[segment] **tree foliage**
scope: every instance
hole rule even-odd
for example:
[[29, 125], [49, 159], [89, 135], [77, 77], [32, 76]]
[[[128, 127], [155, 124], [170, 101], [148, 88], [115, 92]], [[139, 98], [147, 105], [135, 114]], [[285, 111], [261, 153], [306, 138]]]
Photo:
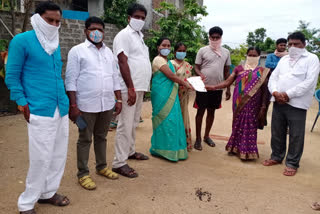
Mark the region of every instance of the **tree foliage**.
[[253, 46], [257, 47], [262, 51], [268, 52], [269, 53], [274, 51], [275, 49], [275, 41], [269, 37], [267, 37], [266, 31], [268, 31], [264, 28], [258, 28], [253, 32], [249, 32], [247, 38], [247, 43], [248, 47], [253, 47]]
[[300, 31], [305, 35], [307, 42], [307, 44], [306, 49], [309, 51], [315, 53], [320, 59], [320, 46], [318, 43], [319, 40], [320, 42], [320, 28], [310, 28], [310, 23], [301, 20], [300, 19], [298, 29], [297, 27], [296, 31]]
[[246, 44], [241, 44], [239, 47], [234, 49], [230, 50], [231, 59], [231, 63], [236, 66], [240, 64], [241, 64], [242, 61], [245, 60], [246, 56], [246, 54], [248, 47]]
[[157, 54], [157, 50], [156, 43], [158, 39], [164, 36], [170, 38], [173, 47], [177, 42], [182, 42], [186, 44], [187, 48], [187, 55], [186, 60], [192, 64], [194, 63], [198, 49], [206, 43], [208, 35], [198, 23], [200, 22], [201, 18], [200, 16], [206, 16], [207, 14], [205, 6], [200, 6], [196, 0], [184, 0], [184, 9], [177, 9], [173, 4], [165, 2], [160, 2], [160, 8], [155, 9], [159, 13], [165, 14], [167, 12], [168, 15], [160, 18], [157, 22], [159, 29], [151, 29], [150, 32], [151, 36], [146, 42], [150, 50], [150, 56], [152, 60]]
[[104, 21], [104, 22], [114, 24], [120, 28], [122, 28], [126, 26], [127, 24], [127, 9], [130, 4], [136, 2], [136, 0], [104, 0], [104, 16], [102, 17]]

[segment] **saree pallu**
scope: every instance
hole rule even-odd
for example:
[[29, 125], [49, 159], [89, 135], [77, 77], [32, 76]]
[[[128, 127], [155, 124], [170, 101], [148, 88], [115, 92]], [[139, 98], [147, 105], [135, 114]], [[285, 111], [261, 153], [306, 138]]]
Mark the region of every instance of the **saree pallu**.
[[236, 80], [235, 87], [233, 95], [233, 116], [232, 133], [227, 145], [226, 146], [227, 151], [238, 155], [242, 159], [255, 159], [259, 158], [257, 143], [258, 115], [261, 107], [262, 101], [262, 93], [261, 88], [268, 74], [269, 70], [259, 67], [253, 70], [244, 70], [242, 66], [238, 66], [235, 70], [236, 76]]
[[[183, 120], [186, 136], [187, 146], [188, 150], [192, 150], [193, 144], [192, 146], [191, 135], [191, 129], [189, 115], [188, 107], [189, 99], [189, 94], [188, 89], [183, 86], [179, 86], [179, 90], [178, 92], [180, 103], [182, 114]], [[188, 80], [186, 79], [192, 76], [191, 70], [192, 72], [192, 67], [188, 62], [184, 61], [180, 64], [177, 63], [173, 60], [171, 60], [172, 64], [176, 67], [176, 72], [178, 77], [183, 80], [186, 81]]]
[[[187, 149], [186, 138], [182, 116], [179, 100], [178, 93], [178, 84], [173, 82], [164, 75], [161, 71], [158, 71], [153, 74], [152, 82], [151, 101], [153, 110], [152, 115], [153, 134], [151, 140], [151, 144], [150, 153], [153, 155], [162, 157], [171, 161], [177, 161], [188, 157]], [[168, 64], [173, 73], [175, 73], [174, 67], [169, 60]]]

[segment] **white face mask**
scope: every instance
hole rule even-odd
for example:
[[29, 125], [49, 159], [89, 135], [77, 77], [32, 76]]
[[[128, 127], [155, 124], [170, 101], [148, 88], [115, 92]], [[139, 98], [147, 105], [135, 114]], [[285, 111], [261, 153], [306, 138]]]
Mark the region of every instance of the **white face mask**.
[[295, 60], [299, 59], [304, 52], [305, 50], [304, 48], [290, 47], [289, 50], [289, 54], [290, 58], [294, 59]]
[[289, 63], [290, 67], [294, 67], [294, 66], [305, 51], [305, 49], [303, 48], [291, 47], [288, 49], [290, 60], [289, 58]]
[[53, 54], [58, 47], [59, 43], [59, 32], [60, 24], [58, 27], [49, 24], [37, 13], [31, 17], [31, 24], [41, 45], [46, 52], [50, 55]]
[[130, 23], [129, 24], [133, 30], [137, 31], [141, 31], [145, 23], [145, 21], [138, 19], [132, 18], [131, 16], [130, 21]]
[[256, 57], [253, 57], [247, 56], [245, 64], [245, 70], [253, 70], [258, 66], [259, 62], [260, 56]]

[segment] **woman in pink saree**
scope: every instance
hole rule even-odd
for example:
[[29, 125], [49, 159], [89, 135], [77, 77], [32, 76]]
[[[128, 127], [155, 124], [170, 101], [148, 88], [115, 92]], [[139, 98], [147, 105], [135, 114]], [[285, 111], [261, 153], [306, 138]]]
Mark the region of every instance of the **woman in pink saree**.
[[255, 47], [248, 48], [246, 62], [244, 66], [241, 65], [237, 66], [227, 80], [215, 86], [206, 86], [207, 90], [214, 90], [224, 88], [230, 86], [235, 80], [235, 87], [233, 95], [233, 114], [232, 133], [226, 146], [229, 155], [238, 155], [243, 160], [257, 159], [259, 156], [257, 145], [257, 129], [260, 128], [262, 129], [264, 125], [266, 112], [267, 94], [267, 85], [266, 80], [270, 69], [268, 69], [258, 66], [260, 57], [260, 50]]

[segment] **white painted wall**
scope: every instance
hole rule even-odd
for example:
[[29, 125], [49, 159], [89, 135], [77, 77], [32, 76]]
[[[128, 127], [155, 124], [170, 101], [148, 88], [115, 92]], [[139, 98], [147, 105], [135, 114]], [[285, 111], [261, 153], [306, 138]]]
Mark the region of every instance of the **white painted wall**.
[[90, 15], [90, 16], [94, 16], [101, 17], [104, 13], [104, 0], [88, 0], [88, 11]]
[[152, 0], [138, 0], [137, 2], [145, 6], [147, 10], [147, 16], [145, 22], [146, 22], [144, 26], [144, 29], [150, 29], [152, 26], [153, 13], [152, 4]]

